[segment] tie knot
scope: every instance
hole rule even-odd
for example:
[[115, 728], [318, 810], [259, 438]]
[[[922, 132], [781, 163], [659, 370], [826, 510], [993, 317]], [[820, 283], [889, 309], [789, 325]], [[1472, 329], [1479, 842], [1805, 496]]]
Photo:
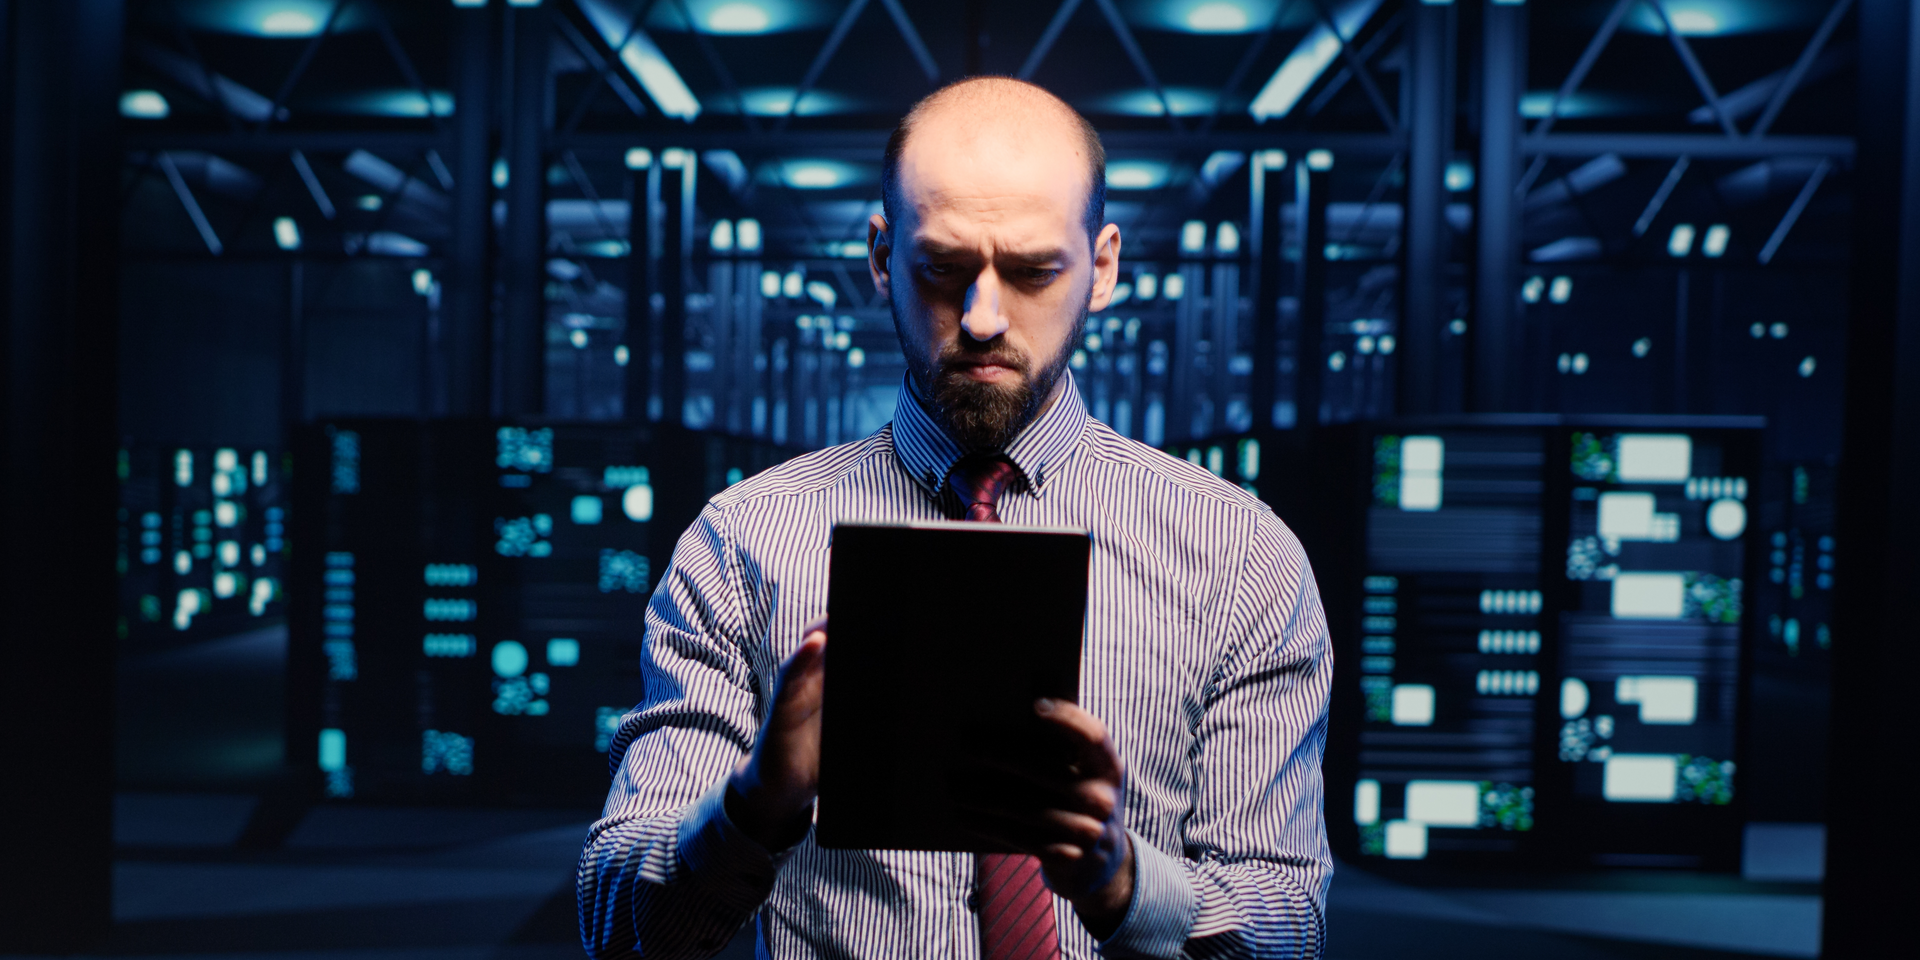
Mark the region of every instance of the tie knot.
[[1017, 468], [1002, 455], [981, 455], [966, 457], [956, 463], [948, 481], [963, 502], [965, 519], [973, 521], [999, 522], [996, 506], [999, 497], [1017, 473]]

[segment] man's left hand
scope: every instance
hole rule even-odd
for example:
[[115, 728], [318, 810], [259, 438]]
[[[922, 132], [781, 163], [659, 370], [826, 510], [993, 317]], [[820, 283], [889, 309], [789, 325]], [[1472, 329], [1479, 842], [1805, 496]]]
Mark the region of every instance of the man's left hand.
[[1045, 698], [1036, 703], [1036, 714], [1060, 736], [1070, 762], [1063, 773], [1035, 783], [1050, 800], [1045, 809], [1021, 811], [978, 811], [977, 832], [1039, 858], [1048, 887], [1074, 905], [1085, 927], [1098, 939], [1105, 939], [1121, 924], [1131, 903], [1134, 875], [1131, 841], [1124, 827], [1124, 769], [1102, 722], [1076, 704]]

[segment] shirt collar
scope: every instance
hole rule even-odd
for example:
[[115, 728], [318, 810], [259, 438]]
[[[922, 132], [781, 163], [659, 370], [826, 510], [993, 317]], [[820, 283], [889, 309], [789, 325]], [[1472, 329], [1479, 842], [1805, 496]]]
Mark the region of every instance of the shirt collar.
[[[1042, 495], [1050, 477], [1067, 462], [1084, 431], [1088, 415], [1070, 371], [1065, 371], [1060, 384], [1060, 393], [1054, 403], [1013, 439], [1003, 451], [1021, 474], [1029, 491], [1036, 497]], [[914, 395], [910, 383], [902, 379], [893, 422], [893, 447], [904, 468], [929, 494], [937, 498], [944, 495], [946, 479], [955, 462], [968, 452], [931, 418]]]

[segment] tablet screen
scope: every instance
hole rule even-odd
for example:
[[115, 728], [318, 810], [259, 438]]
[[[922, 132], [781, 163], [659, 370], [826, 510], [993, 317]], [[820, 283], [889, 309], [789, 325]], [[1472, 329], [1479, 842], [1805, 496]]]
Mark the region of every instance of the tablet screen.
[[1083, 531], [976, 523], [932, 523], [894, 526], [840, 524], [834, 528], [829, 581], [829, 617], [816, 843], [829, 848], [983, 851], [995, 849], [958, 829], [954, 821], [960, 803], [1005, 801], [1023, 789], [1019, 772], [1065, 761], [1033, 710], [1040, 696], [1077, 702], [1091, 540]]

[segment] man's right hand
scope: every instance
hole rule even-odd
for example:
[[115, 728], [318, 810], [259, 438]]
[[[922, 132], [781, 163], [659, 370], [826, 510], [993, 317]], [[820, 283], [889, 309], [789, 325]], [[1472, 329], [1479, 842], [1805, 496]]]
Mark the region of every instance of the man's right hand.
[[784, 849], [804, 838], [810, 819], [810, 808], [817, 794], [820, 750], [820, 710], [822, 705], [826, 627], [824, 620], [809, 627], [801, 644], [783, 665], [774, 693], [775, 705], [750, 754], [741, 761], [730, 778], [726, 810], [736, 827], [770, 851]]

